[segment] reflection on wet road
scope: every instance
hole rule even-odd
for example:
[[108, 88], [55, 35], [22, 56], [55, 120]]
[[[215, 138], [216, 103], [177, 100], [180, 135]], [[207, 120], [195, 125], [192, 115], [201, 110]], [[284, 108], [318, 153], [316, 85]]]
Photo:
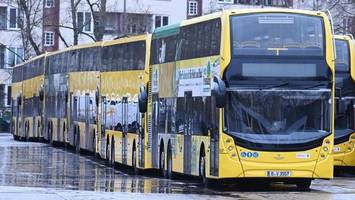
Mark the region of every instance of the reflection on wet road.
[[[53, 148], [46, 144], [14, 141], [10, 134], [0, 134], [0, 187], [9, 186], [48, 188], [52, 190], [78, 190], [102, 192], [124, 192], [147, 193], [166, 193], [189, 194], [203, 194], [210, 197], [220, 199], [230, 198], [275, 199], [284, 199], [286, 194], [292, 199], [339, 199], [350, 198], [355, 199], [355, 178], [337, 178], [331, 181], [323, 180], [315, 180], [311, 187], [312, 192], [295, 192], [293, 188], [288, 186], [275, 186], [266, 190], [262, 190], [256, 191], [256, 187], [251, 190], [241, 190], [237, 188], [227, 189], [223, 190], [219, 189], [204, 189], [198, 181], [186, 180], [170, 180], [153, 177], [133, 175], [113, 169], [101, 161], [91, 156], [80, 156], [70, 151], [60, 148]], [[3, 191], [0, 188], [0, 200]]]
[[[26, 143], [13, 141], [10, 135], [0, 134], [0, 185], [7, 186], [18, 186], [43, 187], [63, 189], [101, 191], [140, 192], [165, 193], [184, 193], [185, 191], [189, 193], [200, 193], [201, 189], [198, 183], [187, 184], [186, 182], [172, 181], [164, 179], [140, 176], [133, 175], [118, 171], [105, 165], [104, 161], [101, 161], [90, 156], [81, 156], [65, 149], [57, 148], [53, 148], [46, 144], [36, 143]], [[205, 193], [210, 193], [207, 189]]]

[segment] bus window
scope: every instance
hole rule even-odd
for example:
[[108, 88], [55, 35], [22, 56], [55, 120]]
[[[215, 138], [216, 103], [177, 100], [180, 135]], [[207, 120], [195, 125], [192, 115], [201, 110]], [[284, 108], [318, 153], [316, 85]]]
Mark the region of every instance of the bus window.
[[336, 50], [336, 54], [337, 56], [335, 66], [336, 72], [348, 72], [350, 67], [350, 59], [348, 42], [345, 40], [341, 40], [337, 39], [335, 40]]
[[[236, 16], [231, 16], [232, 40], [232, 47], [233, 55], [244, 56], [308, 56], [323, 57], [324, 53], [323, 34], [323, 26], [321, 17], [308, 16], [296, 14], [268, 13], [263, 13], [261, 14], [256, 14]], [[248, 31], [240, 31], [242, 30], [250, 30]]]

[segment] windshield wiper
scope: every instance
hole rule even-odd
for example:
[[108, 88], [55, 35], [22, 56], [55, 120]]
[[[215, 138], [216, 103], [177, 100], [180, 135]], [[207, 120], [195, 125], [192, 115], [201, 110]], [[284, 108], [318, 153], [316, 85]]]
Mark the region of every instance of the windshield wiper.
[[264, 90], [267, 89], [265, 90], [270, 89], [277, 88], [289, 85], [289, 82], [283, 82], [283, 83], [276, 85], [270, 86], [272, 87], [261, 88], [261, 90]]

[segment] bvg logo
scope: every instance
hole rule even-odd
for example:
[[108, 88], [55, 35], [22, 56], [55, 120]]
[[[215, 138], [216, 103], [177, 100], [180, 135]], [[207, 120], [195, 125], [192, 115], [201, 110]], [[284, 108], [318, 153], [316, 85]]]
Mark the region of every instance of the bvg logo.
[[240, 156], [243, 158], [258, 158], [259, 157], [259, 153], [257, 152], [241, 152]]

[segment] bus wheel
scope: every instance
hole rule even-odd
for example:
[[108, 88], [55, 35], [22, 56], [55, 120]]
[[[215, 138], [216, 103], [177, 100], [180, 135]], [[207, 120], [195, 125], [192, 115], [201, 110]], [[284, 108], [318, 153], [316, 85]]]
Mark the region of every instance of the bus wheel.
[[48, 133], [47, 131], [48, 135], [48, 143], [51, 144], [53, 143], [52, 138], [52, 123], [49, 123], [48, 126]]
[[65, 135], [66, 129], [66, 125], [64, 121], [63, 126], [63, 131], [62, 129], [63, 133], [63, 144], [66, 149], [66, 143], [67, 145]]
[[96, 133], [94, 129], [93, 132], [93, 136], [92, 147], [92, 151], [96, 156]]
[[208, 187], [208, 180], [206, 176], [206, 161], [205, 156], [201, 155], [200, 157], [199, 166], [199, 174], [201, 178], [202, 182], [205, 187]]
[[173, 178], [172, 173], [172, 154], [170, 144], [168, 146], [167, 162], [167, 178], [171, 179]]
[[115, 146], [114, 142], [115, 144], [114, 138], [112, 138], [111, 147], [111, 165], [114, 169], [115, 165]]
[[137, 159], [136, 153], [136, 149], [135, 142], [133, 147], [132, 154], [132, 165], [134, 172], [134, 174], [138, 175], [139, 174], [139, 170], [137, 166], [137, 162], [136, 157]]
[[29, 141], [29, 123], [27, 120], [25, 123], [25, 141]]
[[76, 153], [80, 153], [80, 131], [79, 127], [75, 127], [76, 129], [75, 133], [76, 131], [76, 139], [75, 142], [76, 140], [75, 145], [76, 149]]
[[165, 157], [164, 152], [162, 149], [160, 152], [160, 167], [161, 175], [164, 177], [166, 177], [165, 162]]
[[305, 179], [301, 180], [296, 183], [297, 189], [299, 191], [310, 191], [311, 181], [311, 179]]

